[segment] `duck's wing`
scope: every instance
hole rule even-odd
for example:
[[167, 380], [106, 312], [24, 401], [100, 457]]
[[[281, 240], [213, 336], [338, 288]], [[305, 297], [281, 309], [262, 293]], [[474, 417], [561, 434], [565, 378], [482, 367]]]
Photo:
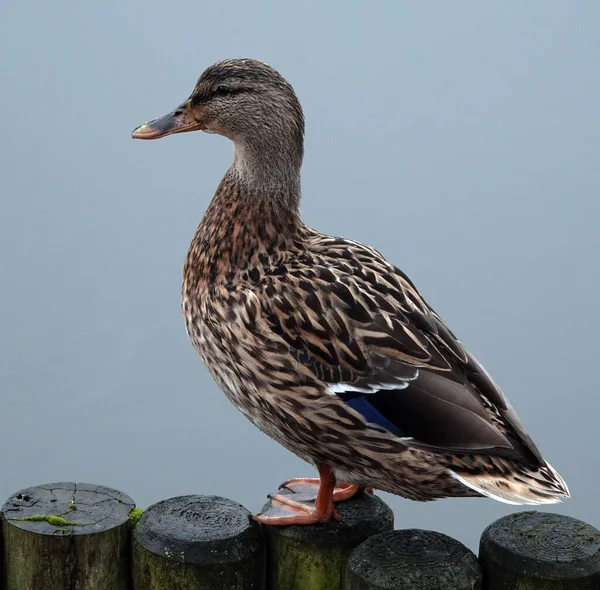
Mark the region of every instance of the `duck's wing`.
[[525, 459], [535, 463], [543, 461], [537, 448], [526, 432], [506, 397], [481, 365], [456, 338], [440, 318], [425, 302], [406, 275], [386, 261], [378, 252], [360, 244], [336, 238], [327, 238], [321, 241], [317, 256], [300, 263], [284, 276], [271, 276], [262, 305], [262, 314], [271, 330], [288, 345], [296, 359], [324, 383], [331, 395], [335, 395], [363, 415], [366, 420], [386, 429], [414, 445], [457, 453], [485, 453]]

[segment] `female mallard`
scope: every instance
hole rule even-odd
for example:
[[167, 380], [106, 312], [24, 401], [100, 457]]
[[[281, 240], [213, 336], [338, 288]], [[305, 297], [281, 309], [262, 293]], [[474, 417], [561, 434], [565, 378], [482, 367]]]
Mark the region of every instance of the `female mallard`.
[[[133, 138], [152, 139], [197, 129], [226, 136], [234, 142], [234, 158], [204, 216], [191, 243], [184, 270], [182, 306], [189, 337], [215, 379], [230, 400], [259, 428], [318, 469], [321, 478], [292, 480], [284, 486], [301, 493], [273, 495], [270, 509], [256, 519], [273, 525], [324, 522], [337, 515], [332, 501], [346, 499], [367, 486], [417, 500], [454, 496], [486, 496], [512, 504], [547, 504], [569, 496], [567, 484], [542, 457], [502, 391], [423, 299], [408, 277], [375, 250], [356, 241], [324, 235], [304, 225], [299, 217], [300, 171], [303, 155], [304, 121], [301, 106], [290, 84], [275, 69], [252, 59], [238, 59], [219, 62], [202, 73], [190, 98], [170, 114], [140, 126], [133, 133]], [[310, 503], [306, 491], [312, 486], [319, 490]]]

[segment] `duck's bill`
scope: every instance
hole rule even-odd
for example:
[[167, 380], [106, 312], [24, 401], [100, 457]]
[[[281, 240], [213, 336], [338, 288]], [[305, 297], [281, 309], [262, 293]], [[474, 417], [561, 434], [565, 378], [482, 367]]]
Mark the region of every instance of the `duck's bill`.
[[197, 130], [201, 129], [200, 124], [196, 121], [191, 106], [190, 100], [188, 100], [167, 115], [148, 122], [136, 128], [132, 133], [133, 139], [156, 139], [173, 134]]

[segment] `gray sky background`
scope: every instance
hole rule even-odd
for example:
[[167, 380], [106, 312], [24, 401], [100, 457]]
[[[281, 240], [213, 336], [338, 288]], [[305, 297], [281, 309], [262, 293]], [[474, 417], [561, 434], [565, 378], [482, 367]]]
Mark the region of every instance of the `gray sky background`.
[[[64, 480], [101, 483], [129, 492], [141, 507], [173, 495], [208, 492], [237, 499], [254, 512], [284, 478], [312, 475], [311, 468], [256, 430], [225, 400], [188, 343], [179, 309], [181, 269], [191, 236], [231, 159], [231, 145], [223, 138], [195, 133], [144, 143], [129, 139], [133, 127], [172, 109], [186, 98], [204, 67], [226, 57], [253, 57], [272, 64], [292, 82], [304, 106], [307, 123], [302, 212], [307, 223], [327, 233], [352, 237], [377, 247], [413, 279], [425, 297], [498, 380], [546, 457], [567, 478], [574, 499], [551, 509], [600, 525], [598, 514], [598, 357], [600, 88], [600, 5], [597, 1], [463, 2], [212, 2], [184, 1], [22, 2], [3, 0], [0, 6], [1, 139], [0, 292], [0, 447], [2, 452], [1, 498], [29, 485]], [[479, 534], [488, 523], [514, 509], [487, 499], [445, 500], [422, 505], [388, 495], [398, 526], [438, 529], [476, 548]]]

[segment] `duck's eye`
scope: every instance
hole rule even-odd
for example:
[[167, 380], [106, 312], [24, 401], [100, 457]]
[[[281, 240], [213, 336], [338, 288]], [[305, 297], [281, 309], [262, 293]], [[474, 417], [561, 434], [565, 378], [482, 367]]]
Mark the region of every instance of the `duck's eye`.
[[218, 85], [215, 91], [217, 95], [223, 96], [227, 95], [231, 93], [231, 89], [228, 86], [224, 85]]

